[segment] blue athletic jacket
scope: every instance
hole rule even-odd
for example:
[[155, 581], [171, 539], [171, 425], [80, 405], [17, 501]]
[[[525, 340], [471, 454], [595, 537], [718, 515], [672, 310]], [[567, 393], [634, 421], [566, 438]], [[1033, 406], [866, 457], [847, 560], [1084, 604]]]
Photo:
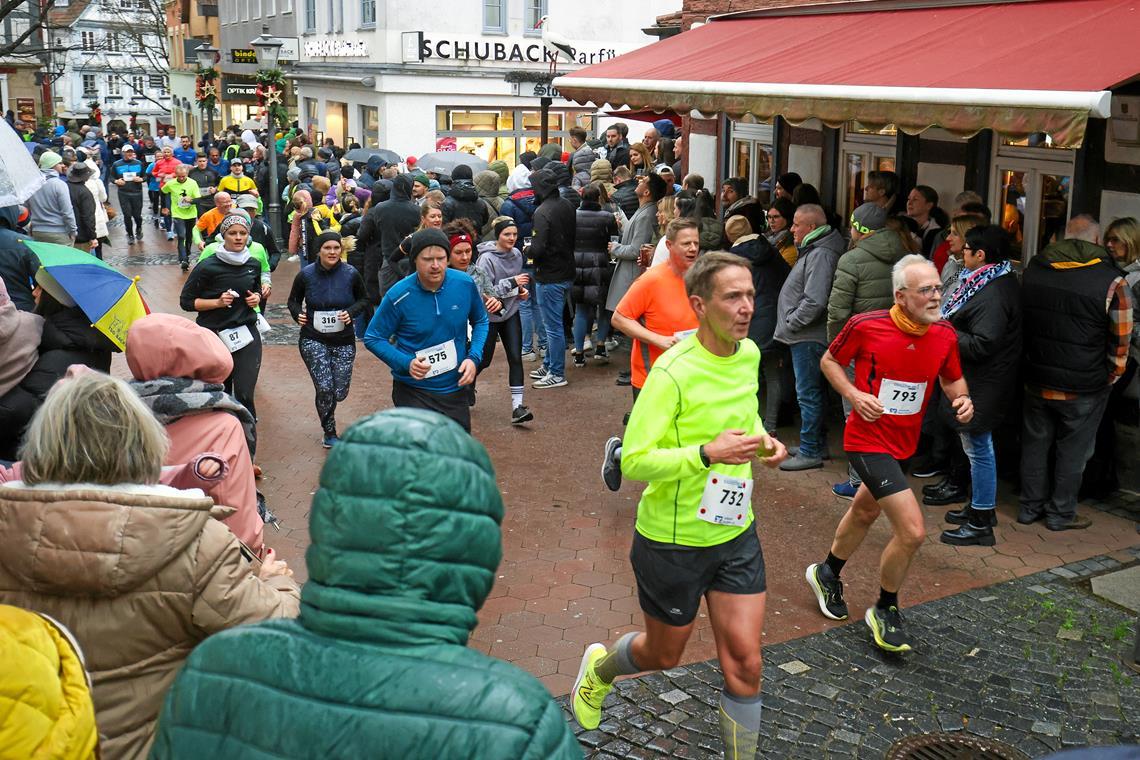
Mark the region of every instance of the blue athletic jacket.
[[[446, 394], [458, 392], [458, 366], [468, 357], [478, 366], [481, 361], [485, 341], [488, 334], [488, 316], [477, 287], [471, 277], [457, 270], [447, 269], [443, 285], [434, 293], [423, 288], [415, 272], [400, 280], [386, 293], [367, 330], [363, 340], [366, 347], [390, 367], [395, 380], [431, 393]], [[457, 357], [457, 368], [423, 380], [415, 380], [407, 373], [417, 351], [449, 341], [454, 341]], [[467, 348], [467, 322], [472, 324], [471, 347]]]

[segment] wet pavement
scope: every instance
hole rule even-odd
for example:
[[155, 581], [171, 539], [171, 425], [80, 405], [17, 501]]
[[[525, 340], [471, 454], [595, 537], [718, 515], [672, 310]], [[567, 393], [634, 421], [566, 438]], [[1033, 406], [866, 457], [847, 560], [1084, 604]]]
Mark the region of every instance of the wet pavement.
[[[503, 526], [503, 560], [495, 587], [482, 610], [470, 646], [528, 669], [557, 696], [569, 691], [584, 647], [594, 641], [609, 641], [640, 626], [641, 617], [628, 556], [640, 483], [626, 483], [617, 494], [607, 491], [599, 478], [600, 450], [607, 437], [620, 433], [622, 416], [630, 406], [630, 392], [613, 384], [625, 352], [618, 352], [608, 365], [568, 366], [568, 387], [525, 392], [536, 419], [525, 427], [511, 427], [505, 362], [501, 354], [479, 380], [478, 403], [472, 415], [474, 433], [490, 452], [507, 509]], [[1022, 526], [1013, 521], [1017, 502], [1003, 482], [999, 497], [996, 547], [949, 547], [938, 542], [944, 508], [926, 509], [927, 536], [899, 600], [927, 628], [923, 603], [945, 600], [941, 609], [955, 610], [956, 596], [983, 589], [1024, 587], [1018, 579], [1098, 556], [1112, 556], [1140, 544], [1134, 522], [1140, 518], [1140, 493], [1122, 492], [1109, 502], [1081, 505], [1094, 524], [1089, 530], [1054, 533], [1040, 525]], [[830, 486], [844, 477], [845, 463], [833, 460], [822, 470], [788, 474], [756, 467], [755, 512], [767, 563], [769, 595], [764, 641], [770, 666], [802, 642], [837, 642], [871, 659], [861, 623], [845, 625], [822, 619], [802, 577], [805, 565], [825, 558], [834, 529], [849, 503], [831, 495]], [[275, 328], [267, 340], [257, 394], [260, 420], [258, 462], [266, 474], [259, 486], [283, 524], [282, 532], [267, 531], [267, 540], [304, 580], [308, 506], [325, 456], [312, 399], [312, 386], [296, 347], [296, 331], [283, 306], [298, 265], [284, 260], [275, 274], [268, 318]], [[153, 310], [181, 313], [177, 301], [184, 276], [177, 267], [174, 247], [149, 226], [145, 243], [127, 248], [122, 226], [113, 228], [108, 260], [142, 279], [139, 284]], [[388, 369], [360, 345], [351, 392], [337, 412], [342, 429], [359, 417], [391, 406]], [[880, 520], [843, 573], [853, 612], [875, 601], [879, 553], [889, 538], [889, 527]], [[704, 607], [683, 663], [699, 665], [716, 654]], [[863, 737], [879, 735], [861, 722], [846, 729]], [[894, 674], [891, 688], [905, 691], [907, 675]], [[117, 355], [113, 372], [126, 376], [125, 361]], [[932, 685], [948, 673], [923, 673]], [[782, 438], [794, 441], [796, 430], [780, 429]], [[937, 639], [928, 639], [924, 646], [938, 650]], [[641, 679], [651, 689], [660, 682]], [[706, 662], [696, 672], [710, 673]], [[851, 718], [866, 721], [870, 712]], [[766, 715], [780, 715], [775, 706]]]

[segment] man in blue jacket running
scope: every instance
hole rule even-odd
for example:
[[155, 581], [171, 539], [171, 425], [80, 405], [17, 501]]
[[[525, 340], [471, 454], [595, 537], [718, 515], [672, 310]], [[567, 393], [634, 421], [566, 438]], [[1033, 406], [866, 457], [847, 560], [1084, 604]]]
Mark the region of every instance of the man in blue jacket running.
[[[470, 433], [469, 393], [463, 388], [474, 381], [488, 331], [488, 316], [478, 289], [471, 277], [460, 271], [448, 268], [449, 241], [441, 230], [429, 228], [413, 233], [410, 248], [415, 271], [392, 286], [385, 295], [364, 336], [365, 346], [391, 368], [393, 379], [392, 399], [395, 406], [427, 409], [449, 416]], [[467, 328], [472, 327], [469, 347]]]

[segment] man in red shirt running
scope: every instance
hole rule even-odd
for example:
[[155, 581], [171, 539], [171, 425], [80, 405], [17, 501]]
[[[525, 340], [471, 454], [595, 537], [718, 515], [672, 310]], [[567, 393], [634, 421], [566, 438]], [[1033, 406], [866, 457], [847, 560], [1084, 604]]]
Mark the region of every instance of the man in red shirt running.
[[[844, 447], [850, 462], [863, 482], [838, 527], [826, 561], [808, 566], [805, 576], [825, 617], [840, 620], [849, 617], [839, 576], [846, 561], [857, 550], [880, 513], [885, 512], [894, 532], [880, 559], [880, 600], [864, 614], [877, 646], [892, 653], [912, 650], [898, 610], [898, 593], [911, 562], [926, 536], [923, 514], [899, 463], [913, 455], [917, 445], [924, 411], [930, 397], [930, 385], [937, 377], [961, 424], [969, 423], [974, 411], [960, 365], [956, 332], [949, 322], [941, 318], [942, 287], [937, 269], [922, 256], [911, 254], [900, 259], [892, 269], [895, 304], [890, 310], [872, 311], [852, 317], [821, 359], [821, 370], [838, 393], [853, 406], [845, 431]], [[855, 380], [852, 384], [843, 369], [855, 360]]]

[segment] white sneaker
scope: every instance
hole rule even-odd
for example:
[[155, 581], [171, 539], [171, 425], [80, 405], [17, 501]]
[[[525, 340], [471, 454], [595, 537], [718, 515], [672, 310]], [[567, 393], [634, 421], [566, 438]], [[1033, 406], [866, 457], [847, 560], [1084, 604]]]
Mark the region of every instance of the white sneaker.
[[540, 356], [536, 352], [532, 350], [522, 354], [521, 357], [522, 360], [528, 362], [536, 362]]
[[534, 370], [529, 373], [529, 377], [535, 380], [539, 380], [545, 377], [549, 374], [545, 366], [541, 366]]
[[587, 336], [584, 341], [583, 348], [584, 351], [589, 351], [593, 349], [593, 344], [591, 338]]
[[605, 341], [605, 347], [607, 351], [614, 351], [618, 346], [618, 342], [615, 338], [610, 338]]

